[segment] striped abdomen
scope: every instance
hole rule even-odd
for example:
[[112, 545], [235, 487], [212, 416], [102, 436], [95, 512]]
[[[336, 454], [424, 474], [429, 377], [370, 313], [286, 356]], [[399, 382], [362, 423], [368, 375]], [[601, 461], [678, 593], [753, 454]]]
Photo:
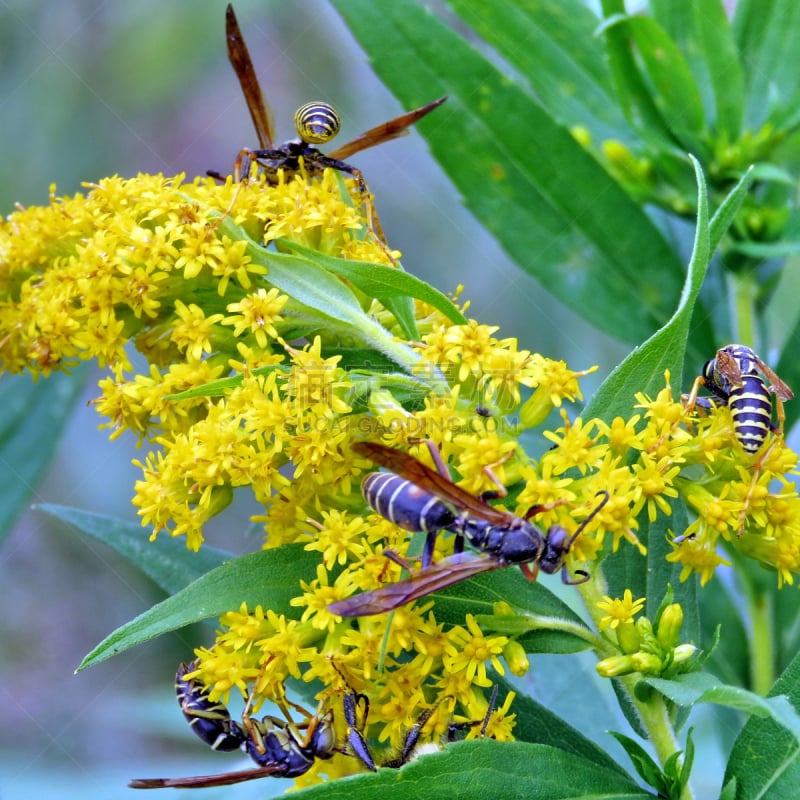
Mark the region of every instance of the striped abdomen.
[[212, 749], [222, 751], [238, 750], [247, 738], [241, 727], [232, 719], [226, 706], [220, 702], [214, 702], [209, 699], [207, 691], [201, 684], [192, 680], [187, 680], [184, 676], [195, 668], [195, 661], [188, 665], [181, 664], [177, 673], [175, 686], [178, 701], [185, 718], [196, 735]]
[[405, 530], [431, 532], [450, 528], [456, 521], [456, 516], [450, 508], [433, 494], [424, 490], [407, 480], [389, 472], [372, 472], [365, 477], [362, 484], [362, 492], [365, 500], [374, 511]]
[[742, 385], [731, 388], [728, 397], [727, 403], [731, 411], [736, 437], [746, 451], [752, 454], [758, 451], [764, 443], [772, 425], [771, 419], [772, 407], [770, 392], [759, 375], [755, 374], [742, 375]]

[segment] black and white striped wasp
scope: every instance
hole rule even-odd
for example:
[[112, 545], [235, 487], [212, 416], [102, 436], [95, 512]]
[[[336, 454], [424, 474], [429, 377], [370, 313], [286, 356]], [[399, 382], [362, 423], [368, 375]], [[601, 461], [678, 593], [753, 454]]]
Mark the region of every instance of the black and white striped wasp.
[[[365, 203], [368, 217], [375, 233], [383, 241], [366, 183], [360, 170], [346, 163], [345, 159], [361, 151], [408, 134], [410, 127], [444, 102], [448, 98], [442, 97], [372, 128], [328, 154], [322, 153], [316, 146], [329, 142], [340, 130], [340, 118], [334, 108], [326, 103], [317, 101], [304, 104], [295, 114], [295, 125], [299, 140], [276, 145], [272, 117], [261, 90], [249, 52], [241, 32], [233, 7], [229, 4], [226, 10], [226, 36], [229, 59], [240, 83], [256, 132], [259, 144], [258, 149], [241, 149], [234, 166], [234, 181], [248, 179], [252, 163], [257, 163], [271, 181], [280, 169], [293, 174], [303, 169], [311, 177], [321, 175], [324, 169], [329, 168], [351, 175], [356, 181], [359, 193]], [[221, 174], [209, 171], [209, 176], [222, 180]]]
[[[782, 431], [785, 418], [783, 402], [793, 399], [793, 391], [748, 347], [737, 344], [730, 344], [718, 350], [715, 357], [704, 364], [701, 376], [696, 379], [686, 404], [688, 409], [696, 405], [706, 409], [716, 405], [724, 405], [730, 409], [736, 438], [747, 453], [754, 454], [760, 450], [766, 440], [769, 431]], [[698, 389], [702, 384], [715, 396], [711, 398], [697, 397]], [[774, 395], [778, 424], [777, 428], [772, 421], [772, 395]]]
[[[241, 750], [248, 754], [256, 764], [256, 768], [209, 775], [171, 778], [134, 779], [128, 784], [132, 788], [144, 789], [161, 788], [195, 788], [229, 785], [269, 776], [291, 778], [305, 774], [318, 759], [330, 759], [339, 749], [336, 745], [332, 711], [308, 716], [304, 723], [294, 723], [284, 704], [283, 709], [286, 719], [268, 716], [258, 720], [251, 717], [252, 697], [247, 702], [240, 724], [232, 719], [229, 710], [223, 703], [211, 701], [207, 690], [198, 681], [185, 677], [197, 666], [193, 663], [181, 664], [177, 672], [175, 685], [178, 701], [185, 718], [196, 735], [214, 750], [223, 751]], [[353, 695], [347, 702], [353, 703], [353, 720], [359, 696]]]
[[[318, 759], [327, 760], [340, 752], [357, 757], [368, 770], [376, 771], [378, 766], [364, 735], [369, 709], [368, 697], [349, 688], [343, 693], [342, 706], [347, 733], [345, 746], [337, 745], [333, 711], [329, 709], [312, 715], [296, 706], [308, 718], [302, 723], [293, 722], [285, 703], [281, 704], [285, 719], [269, 716], [256, 720], [251, 715], [252, 697], [247, 703], [240, 724], [232, 719], [229, 710], [223, 703], [210, 700], [207, 689], [195, 680], [186, 676], [195, 669], [196, 663], [180, 664], [176, 677], [175, 689], [181, 710], [190, 727], [200, 739], [214, 750], [223, 752], [241, 750], [248, 754], [256, 764], [256, 768], [200, 776], [133, 779], [129, 784], [130, 788], [145, 789], [168, 788], [200, 788], [230, 785], [266, 777], [295, 778], [308, 772]], [[400, 754], [379, 764], [383, 767], [400, 768], [415, 755], [423, 729], [434, 709], [426, 709], [406, 734]], [[479, 725], [483, 736], [495, 705], [497, 690], [495, 686], [485, 719], [475, 722], [454, 723], [448, 728], [447, 741], [454, 741], [459, 731]]]
[[[389, 471], [368, 473], [362, 484], [362, 492], [366, 501], [375, 512], [406, 530], [427, 533], [419, 571], [407, 579], [336, 602], [328, 606], [329, 612], [345, 617], [352, 617], [383, 613], [478, 574], [517, 564], [529, 580], [535, 580], [539, 571], [552, 574], [560, 570], [564, 583], [575, 584], [588, 580], [588, 573], [578, 571], [575, 578], [569, 578], [565, 561], [573, 543], [608, 500], [608, 492], [571, 536], [563, 526], [555, 525], [543, 533], [529, 518], [546, 507], [534, 506], [522, 517], [491, 506], [486, 500], [499, 496], [502, 492], [489, 492], [477, 497], [453, 483], [437, 451], [431, 447], [439, 472], [432, 470], [405, 452], [375, 442], [360, 442], [353, 445], [353, 450]], [[455, 554], [431, 564], [437, 531], [448, 531], [457, 535]], [[399, 556], [387, 550], [386, 555], [404, 566], [408, 566]], [[462, 551], [465, 540], [476, 552]]]

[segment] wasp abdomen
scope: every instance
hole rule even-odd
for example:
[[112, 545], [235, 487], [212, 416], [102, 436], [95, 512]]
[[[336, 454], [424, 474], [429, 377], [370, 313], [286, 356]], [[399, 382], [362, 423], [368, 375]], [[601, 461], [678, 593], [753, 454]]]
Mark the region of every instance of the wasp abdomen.
[[456, 515], [437, 497], [412, 483], [394, 474], [386, 472], [374, 472], [365, 477], [362, 484], [362, 492], [365, 500], [375, 512], [406, 530], [430, 532], [449, 528], [456, 521]]
[[730, 409], [737, 438], [745, 450], [750, 453], [756, 453], [763, 444], [772, 425], [771, 419], [772, 407], [770, 395], [761, 378], [756, 375], [744, 375], [741, 386], [734, 388], [730, 393], [728, 403]]
[[212, 749], [220, 751], [233, 751], [239, 749], [247, 738], [239, 724], [232, 720], [226, 706], [220, 702], [214, 702], [209, 699], [207, 692], [202, 685], [184, 677], [189, 672], [194, 669], [194, 664], [187, 665], [181, 664], [176, 677], [176, 693], [183, 714], [194, 733]]
[[333, 138], [338, 132], [340, 128], [340, 117], [333, 107], [326, 103], [315, 101], [304, 105], [295, 112], [295, 123], [297, 132], [303, 142], [310, 144], [323, 144]]

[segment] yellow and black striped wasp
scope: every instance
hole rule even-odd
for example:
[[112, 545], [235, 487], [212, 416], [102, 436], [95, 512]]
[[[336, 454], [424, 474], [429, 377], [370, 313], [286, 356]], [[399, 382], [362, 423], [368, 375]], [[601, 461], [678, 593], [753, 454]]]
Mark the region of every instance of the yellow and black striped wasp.
[[[439, 471], [434, 471], [407, 453], [375, 442], [359, 442], [353, 445], [353, 450], [389, 471], [368, 473], [362, 484], [363, 497], [374, 511], [405, 530], [426, 532], [427, 536], [419, 570], [407, 579], [350, 597], [329, 605], [329, 612], [345, 617], [364, 616], [386, 612], [478, 574], [517, 564], [529, 580], [535, 580], [540, 570], [551, 575], [560, 570], [565, 584], [583, 583], [590, 576], [579, 570], [574, 579], [568, 575], [565, 560], [574, 542], [609, 499], [608, 492], [571, 536], [563, 526], [553, 525], [544, 533], [529, 518], [546, 507], [534, 506], [522, 517], [492, 506], [486, 501], [498, 496], [500, 492], [489, 492], [479, 497], [471, 494], [452, 482], [438, 452], [430, 447]], [[455, 554], [431, 564], [437, 531], [448, 531], [457, 535]], [[386, 555], [407, 568], [405, 561], [389, 550]], [[465, 540], [477, 552], [465, 552], [463, 547]]]
[[[731, 412], [736, 439], [747, 453], [754, 454], [760, 450], [766, 440], [769, 431], [782, 431], [785, 418], [783, 402], [794, 398], [792, 390], [748, 347], [738, 344], [730, 344], [718, 350], [715, 357], [704, 364], [701, 376], [696, 379], [685, 406], [690, 409], [696, 405], [705, 408], [720, 404], [728, 407]], [[702, 384], [713, 394], [713, 398], [698, 397], [697, 392]], [[778, 427], [772, 423], [772, 395], [774, 395]]]
[[[409, 127], [438, 107], [446, 100], [445, 96], [370, 129], [328, 154], [322, 153], [316, 146], [329, 142], [340, 130], [340, 118], [334, 108], [327, 103], [316, 101], [304, 104], [295, 114], [294, 120], [299, 139], [282, 144], [275, 144], [274, 128], [269, 107], [266, 103], [247, 47], [241, 32], [233, 7], [229, 4], [226, 10], [226, 34], [229, 59], [240, 83], [256, 132], [259, 144], [258, 149], [241, 149], [234, 166], [234, 181], [247, 179], [254, 163], [258, 164], [270, 180], [281, 170], [292, 173], [303, 170], [311, 177], [321, 175], [324, 169], [329, 168], [351, 175], [356, 181], [359, 193], [364, 202], [370, 227], [380, 240], [384, 241], [367, 186], [361, 172], [344, 160], [361, 151], [407, 134]], [[219, 179], [223, 178], [219, 173], [209, 172], [210, 176]]]

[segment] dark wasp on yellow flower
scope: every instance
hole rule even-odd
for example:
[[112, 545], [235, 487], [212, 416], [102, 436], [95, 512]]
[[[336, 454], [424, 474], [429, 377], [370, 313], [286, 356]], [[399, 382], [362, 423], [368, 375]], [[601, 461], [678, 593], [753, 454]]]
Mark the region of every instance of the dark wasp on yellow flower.
[[[279, 173], [285, 176], [303, 171], [310, 178], [320, 177], [327, 168], [351, 175], [356, 180], [356, 191], [364, 208], [370, 229], [385, 246], [386, 244], [368, 187], [360, 171], [343, 160], [360, 151], [407, 134], [410, 127], [448, 99], [442, 97], [366, 131], [351, 141], [328, 154], [323, 153], [315, 146], [329, 142], [338, 132], [341, 126], [339, 115], [331, 105], [317, 101], [306, 103], [297, 110], [294, 117], [298, 140], [275, 145], [274, 127], [269, 107], [266, 103], [232, 5], [228, 4], [226, 11], [226, 39], [229, 58], [241, 86], [259, 141], [259, 149], [241, 149], [234, 166], [234, 179], [238, 181], [251, 177], [251, 167], [258, 166], [265, 169], [268, 181], [277, 181]], [[213, 177], [223, 179], [217, 172], [208, 172]]]

